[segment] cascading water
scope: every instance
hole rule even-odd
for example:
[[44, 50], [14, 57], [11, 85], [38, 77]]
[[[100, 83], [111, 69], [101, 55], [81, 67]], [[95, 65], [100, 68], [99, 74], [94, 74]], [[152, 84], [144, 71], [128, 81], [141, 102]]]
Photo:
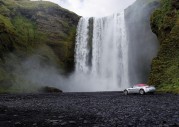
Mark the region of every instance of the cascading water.
[[[86, 76], [88, 81], [84, 81], [84, 83], [90, 81], [88, 80], [93, 80], [93, 89], [88, 88], [89, 91], [99, 91], [97, 90], [104, 91], [122, 90], [124, 88], [129, 86], [128, 67], [128, 44], [124, 17], [124, 13], [119, 13], [121, 14], [115, 14], [112, 16], [101, 18], [93, 18], [93, 30], [92, 43], [90, 48], [90, 44], [89, 27], [90, 26], [89, 22], [89, 18], [84, 18], [82, 17], [79, 22], [77, 34], [76, 45], [76, 52], [75, 56], [76, 64], [76, 72], [78, 72], [82, 73]], [[92, 49], [92, 57], [90, 58], [90, 49], [91, 47]], [[89, 58], [90, 59], [92, 64], [90, 66], [89, 62]]]
[[79, 22], [78, 28], [77, 31], [77, 35], [78, 35], [76, 39], [76, 50], [75, 48], [76, 52], [75, 51], [76, 55], [75, 53], [76, 67], [76, 71], [81, 71], [85, 73], [87, 73], [89, 71], [89, 67], [87, 62], [88, 60], [89, 55], [88, 42], [88, 31], [89, 21], [88, 23], [89, 18], [81, 18]]

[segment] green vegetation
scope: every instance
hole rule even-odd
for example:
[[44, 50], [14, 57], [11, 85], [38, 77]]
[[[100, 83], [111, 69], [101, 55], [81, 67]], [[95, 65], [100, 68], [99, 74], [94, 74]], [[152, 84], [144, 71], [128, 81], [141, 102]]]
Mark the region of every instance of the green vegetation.
[[21, 40], [19, 41], [24, 47], [28, 47], [33, 45], [32, 44], [38, 35], [36, 32], [36, 28], [35, 24], [31, 21], [27, 19], [24, 17], [20, 16], [16, 16], [12, 21], [13, 24], [16, 30], [16, 32], [19, 37], [17, 37]]
[[153, 32], [157, 34], [160, 44], [160, 49], [158, 53], [158, 55], [153, 61], [152, 66], [152, 70], [150, 75], [149, 84], [155, 84], [159, 89], [159, 91], [161, 91], [179, 93], [179, 1], [177, 0], [161, 0], [161, 7], [153, 13], [152, 17], [151, 18], [151, 24]]
[[19, 4], [21, 4], [19, 5], [26, 9], [38, 9], [40, 7], [45, 8], [49, 8], [53, 7], [54, 9], [54, 7], [59, 8], [59, 6], [53, 3], [46, 1], [41, 2], [43, 1], [36, 1], [30, 2], [27, 0], [22, 0], [17, 3]]
[[31, 56], [35, 55], [39, 56], [40, 61], [44, 64], [51, 65], [58, 68], [61, 72], [68, 73], [72, 71], [74, 67], [74, 50], [75, 44], [76, 28], [79, 18], [77, 15], [64, 9], [57, 5], [50, 2], [44, 1], [40, 1], [18, 0], [0, 0], [0, 93], [11, 92], [32, 92], [36, 89], [38, 85], [26, 80], [22, 78], [20, 74], [14, 73], [14, 71], [19, 64], [24, 60]]
[[147, 5], [156, 1], [157, 2], [161, 1], [159, 0], [139, 0], [137, 1], [144, 5]]

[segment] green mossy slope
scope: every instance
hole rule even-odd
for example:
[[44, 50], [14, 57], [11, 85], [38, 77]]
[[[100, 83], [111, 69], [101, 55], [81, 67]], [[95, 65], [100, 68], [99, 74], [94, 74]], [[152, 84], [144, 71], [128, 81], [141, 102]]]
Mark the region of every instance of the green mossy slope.
[[74, 67], [74, 48], [75, 44], [76, 28], [79, 18], [77, 15], [57, 5], [50, 2], [42, 1], [17, 0], [0, 0], [0, 93], [4, 91], [5, 92], [12, 88], [16, 89], [14, 85], [17, 79], [25, 83], [28, 82], [20, 78], [17, 73], [14, 75], [13, 71], [20, 63], [29, 57], [35, 55], [39, 56], [41, 62], [47, 64], [53, 65], [61, 70], [65, 73], [71, 72]]
[[150, 75], [149, 84], [153, 84], [157, 86], [160, 91], [169, 92], [179, 93], [179, 1], [177, 0], [161, 0], [161, 7], [154, 12], [151, 18], [151, 24], [153, 32], [157, 35], [160, 43], [160, 48], [158, 54], [158, 55], [153, 61], [152, 66], [152, 70]]

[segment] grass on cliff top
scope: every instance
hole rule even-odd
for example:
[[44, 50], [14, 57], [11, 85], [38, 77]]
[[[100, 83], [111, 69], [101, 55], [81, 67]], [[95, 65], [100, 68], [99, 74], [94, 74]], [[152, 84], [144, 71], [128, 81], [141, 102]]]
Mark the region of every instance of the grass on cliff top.
[[156, 2], [160, 2], [160, 0], [148, 0], [145, 2], [149, 3]]
[[56, 4], [51, 2], [45, 1], [37, 1], [23, 0], [0, 0], [1, 4], [2, 3], [9, 8], [12, 9], [19, 7], [29, 9], [38, 9], [39, 7], [46, 8], [54, 7], [58, 8], [61, 7]]
[[[2, 6], [3, 8], [2, 3], [4, 4], [6, 8], [3, 9], [4, 12], [6, 10], [6, 13], [9, 13], [9, 10], [6, 9], [11, 9], [10, 10], [10, 11], [14, 11], [17, 7], [18, 8], [30, 9], [30, 10], [42, 8], [46, 9], [50, 8], [54, 8], [62, 10], [67, 11], [70, 13], [74, 14], [74, 12], [72, 12], [64, 8], [63, 8], [57, 4], [53, 3], [49, 1], [38, 1], [22, 0], [0, 0], [0, 9]], [[1, 13], [1, 8], [0, 11]]]
[[30, 9], [33, 9], [41, 7], [45, 8], [54, 7], [60, 7], [58, 5], [51, 2], [45, 1], [31, 1], [21, 0], [23, 1], [19, 1], [16, 3], [23, 7]]
[[136, 2], [138, 2], [143, 5], [147, 5], [154, 2], [160, 2], [160, 0], [136, 0]]

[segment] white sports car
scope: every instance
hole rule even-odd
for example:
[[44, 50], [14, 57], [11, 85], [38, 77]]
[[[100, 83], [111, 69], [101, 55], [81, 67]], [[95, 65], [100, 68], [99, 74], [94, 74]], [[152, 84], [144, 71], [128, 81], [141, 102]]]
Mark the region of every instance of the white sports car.
[[140, 93], [138, 94], [144, 95], [146, 93], [154, 93], [156, 89], [154, 86], [150, 86], [146, 84], [138, 84], [134, 85], [132, 88], [128, 88], [124, 90], [124, 94], [127, 95], [131, 93]]

